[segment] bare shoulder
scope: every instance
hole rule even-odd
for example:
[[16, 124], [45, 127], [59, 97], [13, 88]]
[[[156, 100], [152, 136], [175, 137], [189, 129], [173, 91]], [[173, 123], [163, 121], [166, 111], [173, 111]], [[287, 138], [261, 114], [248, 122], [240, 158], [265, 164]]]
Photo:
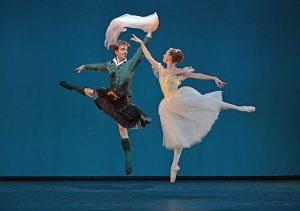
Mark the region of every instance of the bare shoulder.
[[160, 63], [159, 62], [155, 62], [155, 64], [152, 64], [152, 67], [157, 70], [160, 71], [165, 70], [164, 66]]

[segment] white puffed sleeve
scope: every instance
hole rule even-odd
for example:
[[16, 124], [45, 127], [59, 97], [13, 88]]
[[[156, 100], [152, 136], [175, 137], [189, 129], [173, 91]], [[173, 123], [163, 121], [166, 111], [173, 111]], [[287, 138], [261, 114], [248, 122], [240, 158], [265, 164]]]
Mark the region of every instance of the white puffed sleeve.
[[183, 67], [185, 68], [179, 69], [178, 72], [177, 70], [175, 74], [177, 75], [177, 79], [181, 81], [182, 81], [188, 77], [185, 76], [180, 74], [185, 73], [190, 73], [196, 71], [190, 66], [187, 67]]

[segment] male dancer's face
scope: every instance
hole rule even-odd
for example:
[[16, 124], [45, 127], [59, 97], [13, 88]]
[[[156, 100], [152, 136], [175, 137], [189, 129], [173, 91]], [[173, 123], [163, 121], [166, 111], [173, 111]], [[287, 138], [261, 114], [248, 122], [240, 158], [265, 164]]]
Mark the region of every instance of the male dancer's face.
[[115, 51], [116, 58], [118, 62], [120, 62], [126, 59], [128, 51], [128, 47], [125, 45], [120, 45], [118, 49], [118, 50]]

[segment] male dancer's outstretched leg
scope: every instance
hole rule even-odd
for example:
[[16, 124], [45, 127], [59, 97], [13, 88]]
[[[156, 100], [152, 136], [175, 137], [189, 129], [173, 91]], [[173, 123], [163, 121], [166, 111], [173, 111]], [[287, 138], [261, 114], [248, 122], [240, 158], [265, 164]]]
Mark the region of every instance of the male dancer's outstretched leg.
[[66, 89], [71, 90], [73, 90], [83, 95], [86, 95], [84, 91], [85, 89], [85, 88], [74, 86], [69, 84], [65, 81], [62, 81], [58, 84], [61, 86]]

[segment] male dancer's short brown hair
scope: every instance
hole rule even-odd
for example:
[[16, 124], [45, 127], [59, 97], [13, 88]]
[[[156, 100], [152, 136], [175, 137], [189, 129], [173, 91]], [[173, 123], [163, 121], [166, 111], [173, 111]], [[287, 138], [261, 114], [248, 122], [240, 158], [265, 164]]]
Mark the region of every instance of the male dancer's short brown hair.
[[120, 40], [116, 41], [113, 45], [112, 43], [112, 52], [115, 54], [114, 52], [119, 49], [119, 46], [123, 45], [127, 45], [125, 46], [130, 47], [131, 46], [130, 43], [127, 42], [122, 40]]

